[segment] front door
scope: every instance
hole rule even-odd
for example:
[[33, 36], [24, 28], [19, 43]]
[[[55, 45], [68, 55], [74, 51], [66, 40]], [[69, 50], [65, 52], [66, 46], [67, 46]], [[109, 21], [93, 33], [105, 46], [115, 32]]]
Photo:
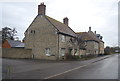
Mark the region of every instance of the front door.
[[72, 49], [69, 49], [69, 55], [72, 55]]
[[65, 58], [65, 48], [61, 48], [61, 57], [63, 61]]
[[71, 59], [72, 57], [72, 49], [70, 48], [69, 47], [68, 52], [67, 59]]

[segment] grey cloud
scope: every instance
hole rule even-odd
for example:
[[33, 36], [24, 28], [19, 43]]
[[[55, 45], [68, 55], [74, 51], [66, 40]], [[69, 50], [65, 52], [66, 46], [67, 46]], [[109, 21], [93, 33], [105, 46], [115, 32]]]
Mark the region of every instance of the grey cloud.
[[[102, 35], [103, 35], [104, 39], [108, 46], [109, 45], [116, 45], [117, 43], [117, 41], [116, 41], [118, 37], [117, 34], [117, 19], [118, 15], [117, 8], [117, 2], [118, 0], [83, 0], [74, 0], [75, 4], [73, 4], [73, 0], [41, 0], [41, 2], [45, 1], [45, 3], [47, 6], [47, 14], [52, 17], [60, 21], [62, 21], [63, 17], [68, 16], [70, 20], [70, 23], [69, 23], [72, 29], [76, 31], [83, 30], [83, 32], [86, 31], [88, 31], [88, 26], [93, 26], [92, 29], [95, 30]], [[24, 2], [23, 3], [19, 2], [12, 2], [4, 3], [3, 14], [3, 20], [2, 20], [4, 25], [2, 26], [7, 26], [16, 27], [16, 28], [19, 32], [18, 36], [22, 39], [24, 35], [24, 32], [30, 24], [37, 14], [37, 5], [40, 4], [40, 1], [34, 1], [34, 3]], [[85, 5], [80, 5], [78, 4], [82, 4], [83, 1]], [[95, 20], [97, 17], [102, 19]], [[90, 2], [85, 4], [86, 1]], [[72, 9], [71, 5], [74, 6]], [[110, 37], [113, 37], [111, 40]], [[88, 6], [85, 8], [83, 7]], [[67, 4], [67, 6], [64, 5]], [[93, 17], [95, 18], [92, 18], [91, 17]], [[77, 9], [74, 9], [75, 8]], [[90, 23], [91, 22], [93, 23]]]

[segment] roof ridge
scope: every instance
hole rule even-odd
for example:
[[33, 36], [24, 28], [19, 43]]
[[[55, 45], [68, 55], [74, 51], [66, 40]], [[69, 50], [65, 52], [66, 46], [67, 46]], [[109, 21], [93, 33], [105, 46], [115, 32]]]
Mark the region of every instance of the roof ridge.
[[88, 32], [76, 32], [77, 34], [86, 33]]
[[46, 16], [62, 24], [65, 24], [49, 16], [45, 15], [46, 18]]
[[[76, 36], [76, 34], [70, 27], [59, 21], [46, 15], [45, 16], [45, 17], [55, 28], [59, 30], [59, 32], [72, 36]], [[59, 27], [59, 25], [60, 25], [60, 26]], [[64, 28], [64, 26], [65, 26], [65, 27]], [[61, 30], [62, 30], [62, 31], [61, 32]], [[74, 34], [73, 35], [73, 33], [74, 33]]]
[[45, 18], [54, 26], [59, 32], [58, 28], [56, 28], [55, 26], [47, 17], [51, 18], [52, 19], [54, 19], [50, 17], [46, 15], [45, 14]]
[[100, 41], [93, 32], [91, 33], [93, 34], [92, 36], [89, 32], [88, 34], [95, 40], [99, 42]]
[[87, 32], [81, 32], [77, 34], [82, 36], [80, 37], [84, 40], [91, 40], [99, 42]]

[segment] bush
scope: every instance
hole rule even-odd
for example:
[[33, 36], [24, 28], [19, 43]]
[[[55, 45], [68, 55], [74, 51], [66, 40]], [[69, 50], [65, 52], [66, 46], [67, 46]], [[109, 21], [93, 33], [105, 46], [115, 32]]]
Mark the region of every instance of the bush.
[[76, 60], [80, 59], [80, 56], [72, 56], [72, 59]]

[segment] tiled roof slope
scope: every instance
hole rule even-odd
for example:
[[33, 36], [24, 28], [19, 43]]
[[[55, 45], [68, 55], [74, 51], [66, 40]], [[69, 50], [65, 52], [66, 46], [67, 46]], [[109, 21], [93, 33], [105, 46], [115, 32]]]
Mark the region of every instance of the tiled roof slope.
[[88, 32], [79, 32], [77, 33], [78, 37], [80, 37], [82, 40], [89, 41], [87, 40], [99, 42], [96, 38], [92, 37], [89, 33], [88, 35]]
[[92, 37], [99, 42], [104, 42], [96, 36], [97, 35], [92, 32], [93, 31], [88, 31], [88, 34]]
[[48, 16], [46, 16], [46, 17], [50, 23], [56, 27], [59, 31], [59, 32], [69, 35], [76, 37], [77, 36], [73, 30], [71, 28], [64, 24]]
[[[74, 37], [78, 37], [77, 36], [73, 30], [68, 26], [62, 23], [61, 22], [54, 19], [46, 15], [43, 16], [52, 24], [50, 25], [52, 25], [57, 29], [58, 29], [60, 33], [63, 33]], [[41, 15], [37, 15], [35, 19], [32, 21], [35, 21], [38, 17], [39, 19]], [[31, 25], [30, 25], [25, 32], [29, 29]], [[34, 22], [30, 23], [33, 24], [33, 23]]]
[[20, 42], [20, 41], [8, 40], [7, 40], [11, 46], [12, 47], [24, 47], [24, 43]]

